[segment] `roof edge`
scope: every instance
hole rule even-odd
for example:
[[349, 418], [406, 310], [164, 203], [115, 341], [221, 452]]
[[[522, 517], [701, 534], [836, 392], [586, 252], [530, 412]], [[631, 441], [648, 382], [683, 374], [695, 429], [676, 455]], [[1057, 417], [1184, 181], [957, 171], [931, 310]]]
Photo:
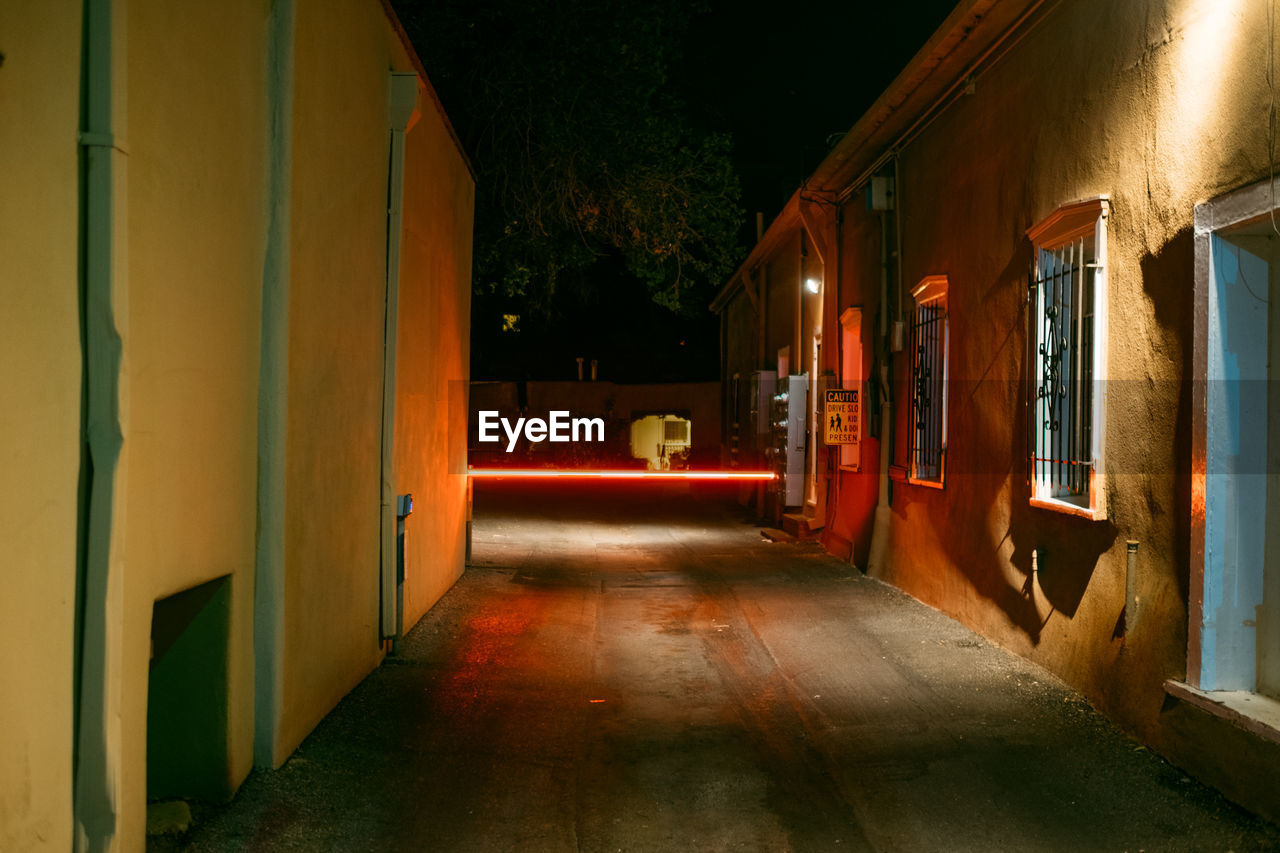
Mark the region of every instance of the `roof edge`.
[[474, 182], [477, 177], [475, 168], [464, 147], [428, 75], [422, 62], [389, 0], [379, 0], [388, 21], [418, 74], [446, 129]]
[[840, 192], [851, 189], [865, 170], [912, 131], [962, 85], [966, 78], [1000, 57], [992, 58], [992, 51], [1026, 23], [1041, 6], [1054, 7], [1060, 0], [963, 0], [811, 174], [808, 183], [811, 188]]

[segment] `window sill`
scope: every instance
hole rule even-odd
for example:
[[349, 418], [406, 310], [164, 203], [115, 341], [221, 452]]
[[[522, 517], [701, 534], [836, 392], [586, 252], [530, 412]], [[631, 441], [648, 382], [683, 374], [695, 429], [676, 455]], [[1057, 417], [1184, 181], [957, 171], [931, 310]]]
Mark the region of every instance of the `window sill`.
[[838, 467], [840, 471], [852, 473], [859, 473], [861, 470], [861, 465], [856, 465], [840, 464]]
[[1204, 691], [1180, 681], [1166, 680], [1164, 687], [1169, 695], [1195, 706], [1236, 726], [1271, 742], [1280, 744], [1280, 701], [1263, 695], [1246, 691]]
[[1032, 497], [1029, 504], [1033, 507], [1043, 509], [1092, 521], [1101, 521], [1106, 519], [1105, 511], [1083, 507], [1063, 501]]
[[906, 480], [907, 484], [940, 490], [944, 489], [944, 481], [940, 480], [936, 481], [919, 479], [908, 476]]

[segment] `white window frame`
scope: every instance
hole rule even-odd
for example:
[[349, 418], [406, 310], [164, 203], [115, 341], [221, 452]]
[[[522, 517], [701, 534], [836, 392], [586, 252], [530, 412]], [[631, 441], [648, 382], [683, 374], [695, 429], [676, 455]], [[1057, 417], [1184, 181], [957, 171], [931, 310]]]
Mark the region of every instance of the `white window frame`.
[[[1193, 499], [1191, 503], [1191, 545], [1189, 577], [1186, 683], [1167, 681], [1166, 690], [1215, 714], [1226, 716], [1273, 741], [1280, 742], [1280, 702], [1261, 693], [1242, 691], [1218, 692], [1205, 674], [1203, 649], [1206, 599], [1206, 555], [1207, 513], [1210, 507], [1208, 483], [1208, 456], [1210, 361], [1210, 297], [1215, 278], [1213, 243], [1215, 236], [1269, 215], [1280, 192], [1280, 177], [1250, 185], [1194, 206], [1194, 279], [1192, 377], [1191, 474]], [[1268, 721], [1260, 724], [1255, 715], [1268, 712]]]
[[[912, 330], [911, 375], [912, 400], [910, 409], [908, 483], [939, 489], [944, 488], [948, 445], [949, 354], [950, 346], [948, 293], [949, 283], [946, 275], [934, 275], [923, 278], [911, 291], [914, 304]], [[937, 343], [941, 351], [938, 355], [941, 373], [937, 386], [939, 392], [937, 402], [941, 409], [937, 435], [939, 456], [936, 476], [923, 475], [917, 466], [918, 462], [917, 442], [920, 430], [916, 415], [921, 389], [918, 378], [920, 349], [915, 339], [915, 330], [919, 324], [922, 309], [934, 309], [941, 308], [942, 316], [930, 322], [939, 322], [940, 339]]]
[[[1110, 209], [1109, 196], [1100, 195], [1063, 205], [1026, 232], [1033, 245], [1032, 276], [1039, 278], [1042, 253], [1050, 253], [1092, 238], [1093, 302], [1090, 401], [1090, 442], [1089, 451], [1090, 469], [1087, 490], [1082, 496], [1069, 498], [1055, 493], [1052, 481], [1037, 474], [1036, 458], [1049, 456], [1051, 452], [1039, 444], [1044, 431], [1034, 428], [1043, 415], [1036, 400], [1045, 368], [1045, 360], [1039, 345], [1040, 332], [1046, 324], [1043, 288], [1035, 288], [1036, 302], [1027, 306], [1029, 317], [1027, 354], [1029, 361], [1027, 416], [1028, 420], [1027, 451], [1031, 506], [1094, 520], [1106, 519], [1105, 454], [1108, 329], [1107, 244], [1107, 225]], [[1075, 376], [1075, 382], [1083, 382], [1083, 376]]]

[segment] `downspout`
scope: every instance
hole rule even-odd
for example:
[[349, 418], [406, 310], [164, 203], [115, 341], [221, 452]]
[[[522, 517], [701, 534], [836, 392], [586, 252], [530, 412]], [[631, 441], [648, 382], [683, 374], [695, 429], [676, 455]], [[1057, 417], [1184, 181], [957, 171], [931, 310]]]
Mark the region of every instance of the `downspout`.
[[267, 190], [267, 237], [263, 269], [258, 406], [258, 493], [254, 599], [254, 765], [275, 768], [285, 757], [276, 755], [283, 708], [283, 678], [287, 496], [286, 484], [291, 262], [291, 188], [292, 118], [294, 83], [294, 0], [272, 0], [268, 28], [268, 98], [269, 120]]
[[[758, 368], [762, 373], [767, 367], [768, 295], [768, 264], [763, 264], [756, 269], [755, 279], [757, 291], [758, 325]], [[761, 432], [759, 420], [770, 418], [769, 411], [759, 411], [760, 391], [758, 385], [756, 391], [757, 423], [753, 424], [753, 448], [755, 455], [754, 464], [763, 465], [766, 460], [766, 450], [769, 432]], [[757, 517], [764, 518], [765, 485], [762, 481], [756, 484], [755, 502]], [[768, 395], [770, 399], [777, 390], [775, 370], [775, 385]], [[762, 375], [759, 382], [765, 382]]]
[[[889, 253], [888, 216], [881, 211], [881, 271], [880, 342], [882, 357], [880, 361], [880, 380], [882, 400], [879, 461], [879, 490], [868, 563], [868, 573], [881, 577], [887, 568], [886, 561], [892, 518], [889, 467], [896, 443], [892, 410], [892, 354], [894, 347], [890, 340], [888, 319], [889, 305]], [[895, 248], [893, 257], [896, 269], [897, 289], [897, 304], [895, 330], [902, 319], [902, 285], [903, 269], [901, 243], [901, 205], [902, 193], [898, 158], [896, 151], [894, 155], [893, 214]], [[895, 331], [895, 337], [901, 334]]]
[[403, 631], [403, 578], [397, 568], [396, 526], [397, 522], [394, 474], [394, 435], [399, 292], [405, 148], [405, 135], [418, 117], [418, 94], [420, 82], [416, 73], [391, 73], [389, 84], [390, 170], [389, 176], [385, 276], [384, 347], [382, 400], [380, 526], [381, 637], [392, 639], [394, 654]]
[[879, 489], [868, 559], [867, 573], [879, 577], [883, 573], [892, 517], [889, 488], [889, 460], [892, 452], [893, 430], [890, 358], [890, 349], [888, 340], [889, 282], [888, 216], [882, 210], [879, 215], [881, 238], [881, 277], [879, 319], [879, 346], [881, 354], [879, 361], [880, 392], [882, 400], [880, 426], [879, 469]]
[[804, 365], [804, 352], [803, 329], [805, 264], [807, 253], [805, 231], [801, 227], [799, 236], [800, 242], [800, 248], [796, 286], [796, 293], [795, 314], [791, 352], [788, 368], [788, 374], [798, 375], [801, 371], [796, 368]]
[[123, 345], [127, 313], [126, 244], [122, 230], [127, 222], [125, 185], [124, 40], [125, 31], [122, 4], [111, 0], [85, 0], [82, 129], [78, 137], [81, 148], [81, 206], [83, 347], [85, 490], [83, 555], [77, 578], [76, 702], [73, 765], [73, 844], [76, 851], [103, 851], [113, 846], [117, 830], [121, 687], [122, 529], [125, 504], [125, 445], [128, 405]]
[[899, 326], [894, 332], [895, 344], [891, 346], [891, 351], [895, 346], [899, 351], [903, 345], [904, 331], [902, 326], [903, 320], [903, 296], [904, 290], [903, 279], [901, 206], [900, 157], [896, 151], [893, 157], [894, 179], [893, 197], [894, 201], [894, 231], [895, 243], [894, 258], [897, 289], [896, 300], [897, 306], [896, 319]]
[[[824, 325], [829, 325], [831, 333], [828, 352], [833, 353], [833, 374], [837, 377], [836, 388], [845, 388], [847, 379], [843, 375], [844, 336], [840, 318], [842, 239], [843, 207], [837, 203], [834, 215], [834, 246], [831, 251], [834, 268], [834, 293], [830, 298], [829, 310], [824, 313]], [[829, 474], [829, 490], [831, 494], [827, 504], [825, 528], [828, 532], [833, 529], [840, 498], [841, 484], [840, 456], [843, 446], [828, 448], [827, 462]], [[852, 544], [849, 551], [852, 559]], [[824, 339], [828, 335], [824, 329]]]

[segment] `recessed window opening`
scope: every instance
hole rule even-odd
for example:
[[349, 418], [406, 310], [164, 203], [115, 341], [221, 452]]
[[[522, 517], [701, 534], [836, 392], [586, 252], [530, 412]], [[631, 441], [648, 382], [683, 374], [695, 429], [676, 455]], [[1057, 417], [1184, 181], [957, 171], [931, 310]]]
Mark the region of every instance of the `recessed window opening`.
[[1099, 483], [1102, 454], [1102, 384], [1105, 349], [1105, 225], [1109, 208], [1106, 200], [1101, 198], [1064, 206], [1030, 232], [1034, 245], [1034, 260], [1028, 288], [1028, 469], [1033, 504], [1098, 518], [1103, 516]]
[[948, 281], [946, 276], [930, 276], [921, 281], [913, 290], [914, 310], [911, 329], [912, 377], [912, 397], [909, 457], [910, 461], [909, 478], [911, 482], [938, 487], [943, 485], [947, 442], [947, 369], [949, 350]]
[[1280, 299], [1276, 299], [1280, 244], [1267, 215], [1215, 227], [1200, 240], [1197, 249], [1207, 261], [1205, 352], [1203, 570], [1189, 628], [1200, 658], [1187, 666], [1192, 682], [1204, 690], [1249, 692], [1280, 698], [1280, 494], [1276, 489], [1280, 442], [1280, 409], [1273, 389], [1280, 360]]

